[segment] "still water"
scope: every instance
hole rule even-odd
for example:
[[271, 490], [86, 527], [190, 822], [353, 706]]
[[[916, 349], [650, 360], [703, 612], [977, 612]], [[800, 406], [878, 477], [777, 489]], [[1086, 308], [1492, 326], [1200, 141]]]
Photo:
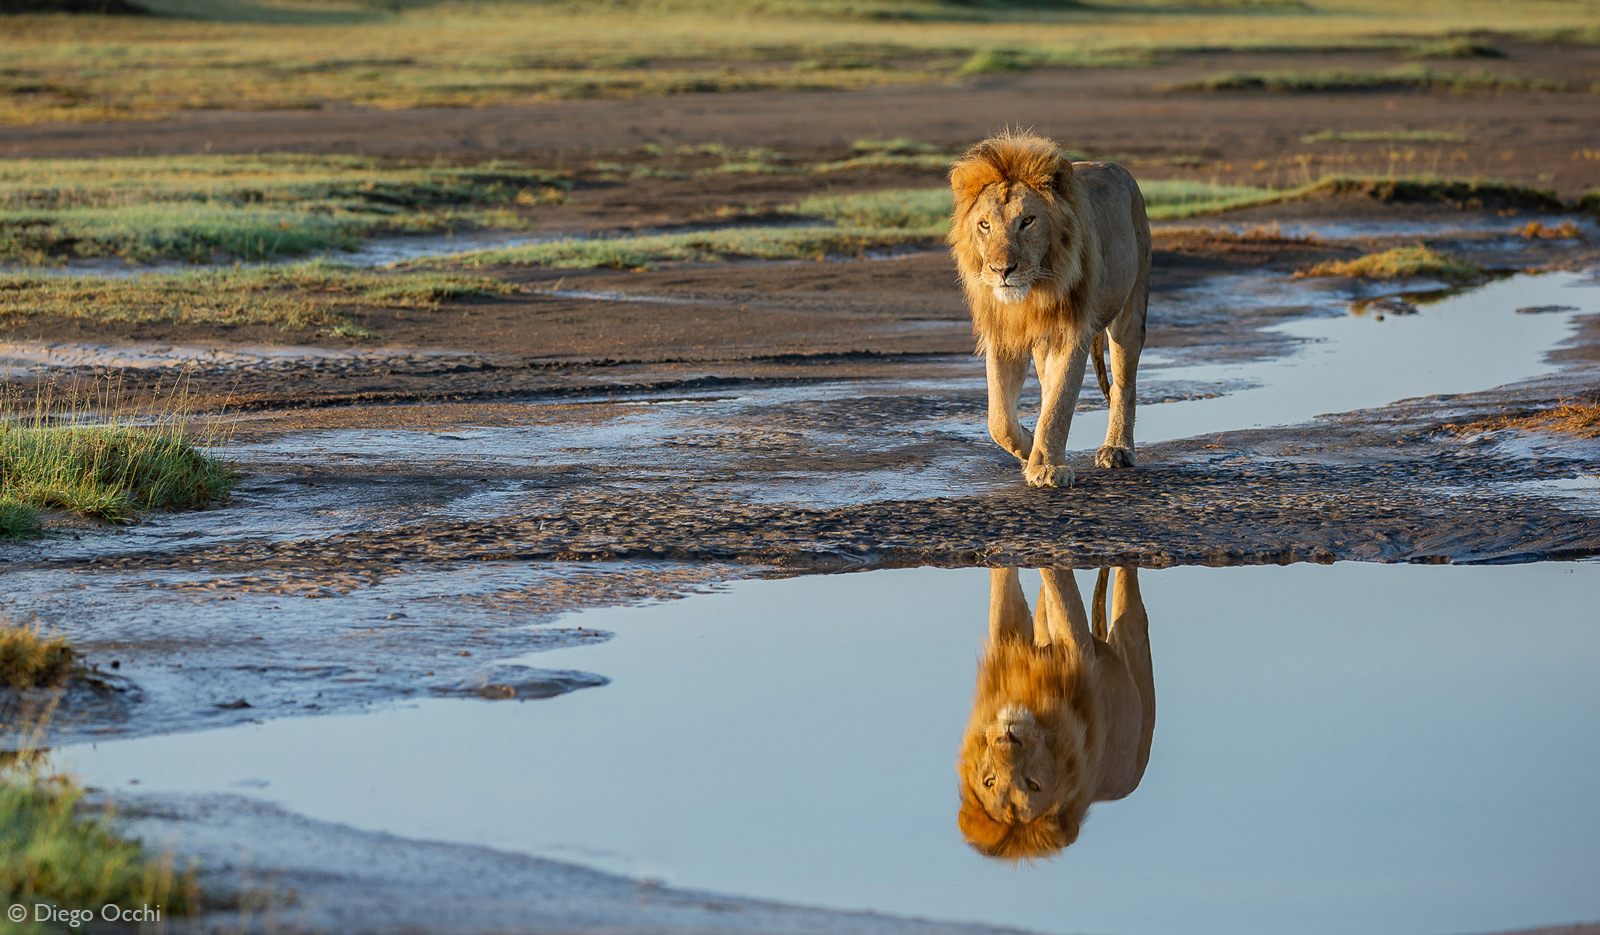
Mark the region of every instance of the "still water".
[[[529, 655], [522, 665], [595, 671], [612, 683], [541, 702], [436, 700], [357, 715], [288, 719], [229, 729], [67, 748], [64, 759], [94, 785], [160, 792], [234, 792], [272, 800], [309, 817], [419, 838], [484, 844], [716, 892], [1057, 932], [1180, 933], [1456, 933], [1600, 918], [1600, 563], [1479, 567], [1348, 565], [1147, 570], [1111, 578], [1107, 641], [1093, 641], [1096, 574], [917, 569], [737, 582], [717, 592], [648, 606], [588, 611], [559, 621], [613, 632], [609, 643]], [[1088, 652], [1104, 670], [1074, 717], [1096, 721], [1102, 744], [1077, 756], [1079, 773], [1096, 777], [1076, 841], [1049, 859], [1021, 866], [980, 855], [964, 835], [956, 760], [973, 710], [979, 655], [1000, 638], [1023, 644], [1035, 633], [1061, 656]]]

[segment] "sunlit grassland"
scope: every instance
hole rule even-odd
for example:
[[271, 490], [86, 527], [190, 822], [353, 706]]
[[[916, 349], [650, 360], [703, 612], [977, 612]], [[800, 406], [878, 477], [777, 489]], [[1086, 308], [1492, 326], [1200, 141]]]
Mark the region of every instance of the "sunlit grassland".
[[196, 262], [225, 256], [258, 260], [328, 248], [354, 249], [364, 237], [380, 233], [407, 233], [482, 226], [525, 227], [514, 207], [559, 200], [571, 181], [562, 176], [501, 161], [467, 167], [408, 163], [355, 157], [286, 155], [218, 156], [0, 161], [0, 260], [43, 262], [62, 256], [112, 256], [138, 261], [172, 257]]
[[0, 324], [42, 315], [82, 318], [94, 321], [272, 325], [284, 329], [315, 329], [356, 338], [366, 334], [358, 319], [362, 313], [379, 308], [430, 309], [456, 297], [506, 295], [512, 287], [487, 277], [448, 273], [388, 274], [315, 261], [274, 266], [212, 269], [122, 277], [54, 275], [42, 272], [0, 273]]
[[1315, 4], [1103, 2], [1078, 6], [999, 9], [997, 5], [912, 0], [739, 3], [732, 0], [629, 0], [603, 4], [534, 0], [464, 3], [254, 4], [150, 0], [149, 6], [213, 18], [9, 16], [0, 40], [0, 116], [4, 124], [151, 117], [197, 108], [305, 108], [340, 102], [376, 107], [471, 106], [523, 100], [775, 88], [852, 88], [877, 84], [949, 80], [959, 75], [1056, 64], [1135, 64], [1178, 50], [1382, 47], [1405, 50], [1475, 31], [1592, 42], [1600, 37], [1600, 0], [1425, 0], [1400, 6], [1381, 0], [1323, 0]]
[[59, 396], [46, 389], [25, 400], [16, 389], [0, 397], [0, 497], [18, 514], [2, 533], [11, 539], [39, 532], [37, 510], [58, 509], [109, 522], [129, 522], [148, 512], [192, 509], [225, 499], [237, 478], [231, 469], [205, 451], [209, 438], [197, 438], [180, 396], [168, 396], [163, 412], [137, 418], [124, 414], [109, 393], [68, 392]]

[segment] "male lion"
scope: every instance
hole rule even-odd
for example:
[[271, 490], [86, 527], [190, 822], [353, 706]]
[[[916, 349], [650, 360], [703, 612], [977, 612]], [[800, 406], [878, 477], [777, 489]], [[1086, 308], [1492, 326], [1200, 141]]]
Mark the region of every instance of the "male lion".
[[[1151, 238], [1142, 194], [1132, 176], [1119, 166], [1101, 163], [1073, 163], [1063, 158], [1054, 142], [1026, 133], [992, 137], [971, 148], [951, 168], [954, 211], [949, 240], [973, 318], [978, 351], [986, 356], [989, 404], [988, 428], [995, 441], [1022, 461], [1024, 478], [1030, 486], [1071, 486], [1074, 473], [1065, 463], [1065, 446], [1092, 343], [1097, 378], [1110, 406], [1108, 433], [1095, 461], [1102, 468], [1132, 467], [1136, 369], [1144, 340], [1151, 257]], [[1031, 355], [1043, 390], [1041, 411], [1033, 434], [1021, 425], [1016, 411]], [[1101, 351], [1107, 334], [1110, 338], [1112, 378], [1108, 379]]]
[[1037, 611], [1030, 625], [1027, 605], [1015, 569], [991, 569], [989, 637], [980, 665], [974, 705], [957, 764], [962, 789], [958, 825], [969, 844], [986, 856], [1015, 860], [1050, 856], [1074, 842], [1090, 803], [1123, 798], [1137, 788], [1147, 763], [1153, 735], [1155, 704], [1147, 621], [1134, 567], [1118, 568], [1113, 589], [1110, 632], [1106, 628], [1105, 600], [1109, 569], [1101, 569], [1097, 585], [1092, 629], [1070, 570], [1045, 569]]

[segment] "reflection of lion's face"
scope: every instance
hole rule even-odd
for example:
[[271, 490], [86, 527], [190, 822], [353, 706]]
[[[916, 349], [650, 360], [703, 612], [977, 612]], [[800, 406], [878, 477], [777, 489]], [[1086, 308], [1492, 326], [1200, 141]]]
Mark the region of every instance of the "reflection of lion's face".
[[1026, 298], [1042, 270], [1056, 235], [1052, 221], [1053, 212], [1049, 200], [1027, 185], [989, 186], [977, 199], [964, 221], [969, 225], [968, 234], [982, 264], [978, 271], [979, 280], [991, 289], [998, 302], [1019, 302]]
[[957, 761], [963, 797], [958, 823], [969, 842], [986, 855], [1013, 859], [1047, 856], [1073, 843], [1089, 803], [1092, 779], [1086, 766], [1088, 759], [1087, 697], [1064, 654], [1051, 647], [1037, 647], [1009, 638], [992, 645], [980, 664], [979, 691]]

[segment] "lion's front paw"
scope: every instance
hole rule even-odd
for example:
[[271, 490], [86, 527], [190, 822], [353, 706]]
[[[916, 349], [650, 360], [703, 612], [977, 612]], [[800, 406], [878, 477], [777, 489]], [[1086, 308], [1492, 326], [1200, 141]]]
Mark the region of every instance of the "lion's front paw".
[[1040, 463], [1026, 465], [1023, 470], [1024, 477], [1029, 486], [1036, 487], [1070, 487], [1074, 481], [1074, 473], [1071, 468], [1065, 465]]
[[1097, 467], [1110, 469], [1135, 467], [1136, 463], [1132, 449], [1113, 446], [1104, 446], [1098, 450], [1095, 461]]

